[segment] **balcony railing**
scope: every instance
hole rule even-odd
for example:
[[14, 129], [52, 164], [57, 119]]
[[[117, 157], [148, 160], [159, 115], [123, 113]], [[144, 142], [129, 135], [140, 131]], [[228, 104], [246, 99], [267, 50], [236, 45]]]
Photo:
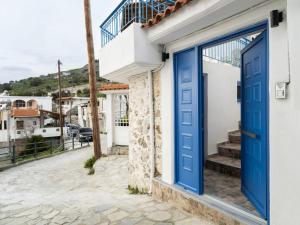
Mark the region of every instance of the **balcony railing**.
[[127, 28], [128, 26], [134, 22], [139, 23], [144, 23], [153, 18], [158, 14], [164, 12], [167, 8], [169, 6], [175, 5], [175, 0], [123, 0], [117, 7], [104, 22], [100, 25], [101, 31], [101, 46], [103, 47], [117, 36], [121, 32]]
[[237, 67], [240, 67], [241, 63], [241, 51], [251, 42], [249, 39], [245, 38], [242, 38], [228, 42], [215, 46], [207, 48], [203, 50], [203, 56], [209, 59], [215, 60], [218, 62], [223, 63], [227, 63]]

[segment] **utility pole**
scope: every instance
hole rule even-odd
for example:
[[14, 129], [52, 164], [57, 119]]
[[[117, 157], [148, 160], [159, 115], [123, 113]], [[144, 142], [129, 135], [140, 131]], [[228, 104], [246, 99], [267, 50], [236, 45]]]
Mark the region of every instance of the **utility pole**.
[[62, 144], [64, 148], [63, 132], [63, 122], [62, 105], [62, 101], [61, 84], [61, 69], [60, 67], [62, 64], [60, 60], [58, 60], [58, 78], [59, 94], [59, 111], [60, 127], [60, 144]]
[[86, 33], [87, 45], [88, 57], [89, 77], [90, 99], [93, 129], [94, 154], [96, 159], [99, 159], [101, 156], [101, 150], [100, 133], [99, 122], [98, 105], [96, 93], [96, 70], [95, 65], [94, 48], [93, 37], [92, 26], [91, 15], [90, 0], [84, 0], [84, 9], [85, 15]]

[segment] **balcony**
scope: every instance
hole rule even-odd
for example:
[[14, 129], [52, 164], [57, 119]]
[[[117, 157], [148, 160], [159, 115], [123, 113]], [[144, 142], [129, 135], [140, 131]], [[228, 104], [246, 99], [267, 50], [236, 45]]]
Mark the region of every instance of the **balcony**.
[[115, 38], [119, 33], [123, 31], [133, 23], [145, 23], [149, 20], [155, 17], [157, 14], [162, 13], [170, 6], [175, 5], [175, 0], [123, 0], [117, 7], [104, 22], [100, 25], [101, 31], [101, 46], [103, 47]]

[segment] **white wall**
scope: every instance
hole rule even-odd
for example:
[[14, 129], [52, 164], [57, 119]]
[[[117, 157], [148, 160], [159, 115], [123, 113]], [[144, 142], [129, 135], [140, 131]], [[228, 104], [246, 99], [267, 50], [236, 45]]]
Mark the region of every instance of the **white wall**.
[[204, 61], [203, 66], [203, 70], [207, 75], [207, 135], [208, 140], [207, 145], [208, 155], [217, 153], [217, 144], [228, 140], [228, 131], [238, 130], [238, 122], [240, 119], [240, 103], [237, 102], [237, 83], [240, 79], [240, 68], [231, 66], [227, 64], [221, 63], [216, 63]]
[[141, 24], [133, 23], [127, 29], [122, 32], [118, 34], [118, 36], [102, 48], [101, 48], [99, 52], [100, 64], [100, 76], [110, 80], [121, 82], [128, 82], [128, 77], [134, 75], [142, 73], [155, 68], [161, 63], [160, 49], [159, 46], [151, 44], [148, 39], [144, 31], [141, 27]]
[[[299, 205], [300, 197], [300, 175], [299, 177], [300, 165], [299, 161], [300, 155], [299, 139], [300, 129], [300, 50], [300, 33], [299, 29], [300, 13], [300, 0], [287, 0], [287, 11], [285, 14], [285, 22], [281, 24], [278, 28], [271, 29], [271, 37], [277, 37], [270, 40], [270, 45], [275, 47], [270, 49], [270, 142], [270, 182], [271, 224], [279, 225], [283, 224], [288, 225], [300, 224], [300, 209]], [[275, 94], [274, 89], [276, 81], [287, 81], [289, 72], [287, 59], [288, 57], [288, 50], [287, 46], [289, 46], [290, 62], [290, 75], [291, 81], [288, 92], [288, 100], [277, 100], [274, 98]]]
[[125, 127], [127, 126], [115, 126], [114, 131], [114, 144], [117, 145], [124, 145], [128, 146], [129, 144], [129, 126]]
[[[270, 223], [273, 225], [291, 225], [300, 224], [299, 208], [300, 196], [300, 178], [299, 174], [300, 168], [299, 160], [300, 158], [299, 141], [300, 115], [300, 103], [299, 99], [300, 93], [300, 46], [299, 42], [300, 38], [299, 27], [300, 16], [299, 12], [300, 8], [300, 2], [297, 0], [287, 0], [287, 19], [276, 28], [269, 28], [269, 108], [270, 112], [269, 119], [269, 132], [270, 155], [269, 159], [270, 167]], [[225, 20], [171, 43], [168, 43], [167, 50], [170, 54], [171, 58], [166, 64], [161, 73], [162, 95], [162, 110], [161, 114], [162, 118], [163, 162], [163, 170], [162, 179], [169, 184], [174, 184], [174, 133], [169, 131], [174, 131], [174, 116], [173, 57], [174, 52], [196, 45], [236, 30], [256, 23], [263, 20], [269, 19], [270, 11], [276, 9], [286, 11], [286, 1], [270, 1], [267, 5], [260, 6], [256, 9], [252, 8], [238, 16]], [[291, 82], [289, 86], [289, 94], [287, 100], [279, 100], [275, 99], [275, 83], [281, 81], [287, 81], [289, 72], [288, 48], [290, 53], [290, 68]]]
[[8, 142], [8, 131], [6, 130], [0, 130], [0, 142]]
[[[48, 128], [35, 128], [34, 131], [33, 135], [40, 135], [46, 138], [53, 137], [60, 137], [60, 127], [50, 127]], [[68, 136], [67, 133], [67, 129], [65, 126], [63, 129], [64, 137], [66, 138]]]

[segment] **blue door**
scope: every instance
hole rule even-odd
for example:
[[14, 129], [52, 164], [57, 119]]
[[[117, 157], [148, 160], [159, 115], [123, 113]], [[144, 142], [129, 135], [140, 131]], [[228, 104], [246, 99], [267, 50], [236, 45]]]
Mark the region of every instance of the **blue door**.
[[267, 90], [268, 85], [267, 70], [267, 42], [266, 31], [263, 31], [260, 35], [247, 46], [242, 52], [242, 80], [241, 84], [242, 88], [242, 114], [241, 118], [242, 142], [242, 156], [241, 160], [242, 164], [242, 190], [249, 200], [255, 207], [260, 214], [265, 218], [267, 217], [267, 153], [268, 149], [267, 138], [268, 112], [267, 108], [268, 100], [268, 94]]
[[199, 89], [201, 82], [201, 78], [198, 74], [198, 51], [196, 47], [174, 55], [175, 81], [175, 124], [176, 130], [175, 134], [176, 138], [175, 155], [176, 183], [186, 189], [199, 194], [202, 194], [203, 190], [202, 186], [203, 168], [202, 164], [203, 160], [202, 153], [202, 118], [202, 108], [200, 107], [202, 103], [199, 93], [201, 93]]

